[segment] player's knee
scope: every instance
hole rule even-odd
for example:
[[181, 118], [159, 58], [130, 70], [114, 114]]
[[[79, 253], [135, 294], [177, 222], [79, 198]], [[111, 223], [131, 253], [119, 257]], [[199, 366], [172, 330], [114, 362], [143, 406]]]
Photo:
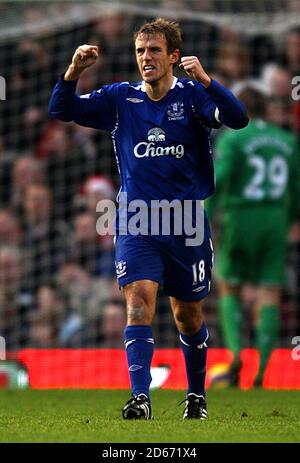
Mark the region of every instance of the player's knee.
[[275, 287], [269, 288], [265, 287], [261, 287], [258, 292], [258, 305], [261, 307], [268, 305], [270, 305], [279, 306], [281, 301], [281, 291], [279, 287]]
[[125, 294], [127, 305], [127, 322], [129, 325], [136, 324], [142, 325], [145, 324], [149, 325], [152, 323], [155, 311], [155, 295], [148, 289], [146, 285], [134, 283], [125, 287]]
[[202, 316], [200, 311], [192, 311], [189, 313], [186, 311], [178, 311], [174, 314], [175, 316], [175, 321], [179, 331], [187, 335], [192, 335], [196, 333], [200, 328], [202, 323]]
[[142, 303], [138, 304], [132, 304], [127, 307], [127, 318], [128, 324], [149, 324], [153, 321], [152, 320], [151, 314], [146, 305]]
[[187, 313], [180, 311], [176, 311], [174, 315], [175, 315], [175, 321], [179, 323], [186, 323], [190, 317], [189, 317]]
[[128, 320], [130, 320], [132, 322], [140, 322], [143, 320], [144, 320], [146, 312], [145, 309], [146, 308], [142, 305], [130, 305], [129, 307], [128, 305], [127, 312]]

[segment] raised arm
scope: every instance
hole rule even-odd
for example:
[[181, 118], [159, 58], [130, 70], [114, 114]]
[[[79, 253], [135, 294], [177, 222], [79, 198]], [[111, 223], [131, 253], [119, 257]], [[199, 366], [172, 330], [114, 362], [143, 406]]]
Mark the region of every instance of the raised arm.
[[71, 81], [78, 80], [82, 72], [86, 69], [91, 66], [96, 62], [99, 55], [99, 51], [97, 46], [89, 45], [80, 45], [76, 50], [72, 58], [72, 61], [69, 67], [64, 76], [64, 80]]
[[67, 122], [74, 121], [81, 125], [106, 130], [111, 130], [115, 124], [116, 112], [113, 99], [109, 97], [109, 93], [103, 89], [95, 91], [88, 95], [77, 96], [76, 91], [77, 82], [80, 77], [81, 73], [95, 63], [99, 54], [97, 46], [89, 45], [82, 45], [77, 48], [72, 58], [72, 61], [64, 75], [59, 79], [52, 92], [48, 108], [49, 115], [53, 118]]
[[[181, 62], [179, 66], [191, 77], [199, 82], [204, 86], [207, 97], [202, 110], [205, 118], [209, 121], [211, 126], [213, 126], [212, 119], [219, 123], [234, 129], [240, 129], [247, 126], [249, 120], [243, 103], [236, 98], [231, 91], [216, 81], [210, 78], [202, 66], [198, 58], [194, 56], [181, 57]], [[211, 113], [213, 109], [213, 115]]]

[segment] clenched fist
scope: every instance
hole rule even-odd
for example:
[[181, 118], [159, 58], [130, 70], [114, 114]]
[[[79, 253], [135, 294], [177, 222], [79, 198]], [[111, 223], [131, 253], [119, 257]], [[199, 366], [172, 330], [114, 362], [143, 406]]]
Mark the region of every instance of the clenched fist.
[[185, 71], [189, 76], [196, 80], [200, 82], [206, 87], [210, 86], [211, 81], [210, 77], [207, 74], [201, 64], [198, 58], [194, 56], [186, 56], [181, 58], [181, 62], [178, 66]]
[[99, 55], [98, 48], [97, 46], [84, 44], [78, 47], [75, 52], [72, 58], [72, 62], [64, 76], [64, 80], [75, 80], [79, 77], [83, 70], [93, 65], [96, 61]]

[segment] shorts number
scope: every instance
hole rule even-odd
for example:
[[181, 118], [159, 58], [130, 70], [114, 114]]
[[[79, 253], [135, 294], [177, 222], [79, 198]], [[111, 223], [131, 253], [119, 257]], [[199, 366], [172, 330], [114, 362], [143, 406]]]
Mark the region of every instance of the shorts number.
[[205, 278], [205, 262], [202, 258], [198, 263], [193, 264], [192, 268], [193, 270], [193, 284], [195, 284], [195, 285], [202, 282]]

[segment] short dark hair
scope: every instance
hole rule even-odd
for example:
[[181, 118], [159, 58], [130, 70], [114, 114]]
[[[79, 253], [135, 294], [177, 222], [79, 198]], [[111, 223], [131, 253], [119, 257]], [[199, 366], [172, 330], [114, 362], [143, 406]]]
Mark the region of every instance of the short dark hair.
[[250, 86], [248, 86], [238, 93], [238, 97], [244, 104], [246, 108], [248, 115], [252, 118], [264, 118], [266, 111], [266, 105], [267, 99], [264, 94], [260, 91]]
[[161, 18], [158, 18], [150, 22], [143, 24], [134, 34], [134, 40], [135, 42], [139, 35], [144, 34], [154, 35], [159, 34], [163, 35], [166, 38], [168, 53], [172, 53], [175, 49], [180, 49], [182, 42], [181, 30], [179, 24], [176, 22]]

